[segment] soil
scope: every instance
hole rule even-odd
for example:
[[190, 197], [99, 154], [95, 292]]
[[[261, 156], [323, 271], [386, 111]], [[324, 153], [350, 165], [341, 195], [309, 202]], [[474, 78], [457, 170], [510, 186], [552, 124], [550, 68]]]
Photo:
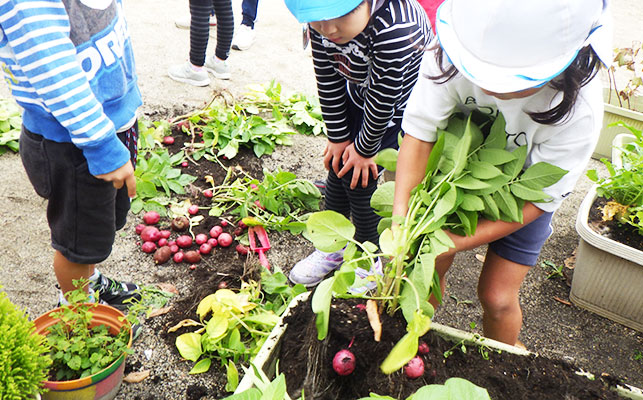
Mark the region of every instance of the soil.
[[[393, 316], [384, 313], [381, 317], [383, 326], [382, 340], [376, 343], [365, 312], [356, 306], [364, 300], [352, 299], [335, 299], [331, 307], [328, 339], [321, 341], [316, 339], [315, 317], [308, 301], [300, 303], [284, 321], [289, 324], [283, 336], [278, 357], [280, 370], [285, 375], [289, 394], [295, 399], [304, 391], [305, 397], [324, 400], [368, 398], [369, 393], [392, 396], [397, 399], [404, 399], [426, 384], [443, 384], [449, 377], [462, 377], [486, 389], [492, 399], [522, 399], [526, 400], [569, 399], [619, 399], [618, 395], [608, 387], [616, 384], [615, 380], [607, 377], [599, 377], [594, 380], [575, 374], [579, 369], [570, 363], [535, 355], [523, 356], [482, 347], [468, 346], [465, 353], [460, 350], [460, 343], [453, 343], [430, 331], [420, 339], [429, 345], [430, 351], [422, 356], [425, 367], [424, 374], [416, 379], [407, 378], [402, 370], [386, 375], [379, 371], [379, 366], [395, 344], [406, 332], [406, 324], [400, 312]], [[339, 376], [332, 368], [332, 361], [336, 352], [349, 347], [356, 357], [355, 371], [347, 376]], [[453, 351], [447, 358], [444, 354], [448, 351]]]
[[643, 237], [634, 226], [622, 224], [615, 220], [604, 221], [602, 217], [602, 209], [608, 200], [598, 196], [590, 208], [588, 219], [588, 225], [597, 233], [603, 236], [643, 252]]

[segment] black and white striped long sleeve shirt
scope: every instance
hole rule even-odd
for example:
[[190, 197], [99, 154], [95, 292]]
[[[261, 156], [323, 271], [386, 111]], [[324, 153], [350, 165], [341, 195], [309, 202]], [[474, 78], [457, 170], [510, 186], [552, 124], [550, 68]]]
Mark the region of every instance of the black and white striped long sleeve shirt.
[[[333, 142], [341, 142], [354, 138], [355, 148], [362, 157], [372, 157], [380, 150], [382, 139], [390, 123], [401, 120], [410, 93], [417, 80], [420, 62], [432, 35], [426, 12], [415, 0], [387, 0], [376, 10], [365, 30], [347, 44], [336, 44], [311, 29], [311, 40], [314, 65], [320, 102], [329, 140]], [[349, 131], [346, 111], [349, 100], [364, 110], [364, 122], [356, 136]]]

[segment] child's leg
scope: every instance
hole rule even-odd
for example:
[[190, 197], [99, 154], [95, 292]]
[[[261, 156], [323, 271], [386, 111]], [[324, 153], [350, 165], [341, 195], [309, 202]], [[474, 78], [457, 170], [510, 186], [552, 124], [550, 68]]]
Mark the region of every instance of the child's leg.
[[217, 21], [217, 40], [215, 52], [215, 56], [221, 60], [227, 60], [231, 48], [234, 30], [234, 21], [232, 5], [230, 0], [212, 0], [212, 2]]
[[513, 345], [517, 342], [518, 337], [522, 324], [522, 313], [519, 301], [519, 292], [522, 282], [531, 267], [510, 261], [498, 255], [491, 248], [487, 253], [478, 285], [478, 294], [483, 310], [483, 330], [486, 337]]
[[[58, 283], [63, 294], [76, 289], [73, 284], [73, 281], [80, 279], [88, 280], [93, 273], [94, 269], [94, 264], [79, 264], [70, 261], [60, 253], [57, 249], [54, 254], [54, 260], [53, 262], [54, 270]], [[89, 285], [86, 285], [85, 290], [88, 291]]]
[[[451, 266], [455, 257], [455, 253], [450, 255], [437, 257], [435, 263], [435, 268], [439, 276], [440, 280], [440, 286], [442, 297], [444, 297], [446, 285], [446, 274], [448, 270]], [[439, 305], [437, 299], [432, 295], [429, 300], [429, 301], [436, 310]]]
[[201, 68], [205, 63], [206, 53], [208, 43], [210, 26], [209, 25], [210, 14], [213, 9], [211, 0], [190, 0], [189, 2], [191, 19], [190, 28], [190, 50], [189, 55], [190, 63]]
[[324, 200], [325, 202], [325, 209], [328, 210], [337, 212], [343, 215], [350, 220], [351, 213], [348, 195], [340, 178], [336, 175], [333, 169], [331, 168], [327, 176]]

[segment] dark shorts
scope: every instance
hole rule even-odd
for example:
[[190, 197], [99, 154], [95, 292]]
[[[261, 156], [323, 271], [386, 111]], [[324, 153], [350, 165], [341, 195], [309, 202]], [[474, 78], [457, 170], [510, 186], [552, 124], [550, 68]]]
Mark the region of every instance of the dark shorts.
[[[30, 132], [23, 126], [19, 142], [20, 146], [19, 150], [25, 170], [37, 194], [48, 200], [47, 211], [47, 218], [51, 233], [52, 247], [60, 252], [71, 262], [82, 264], [92, 264], [104, 261], [111, 253], [116, 231], [124, 227], [130, 206], [130, 200], [125, 186], [118, 190], [113, 187], [112, 183], [99, 179], [89, 173], [87, 162], [80, 149], [71, 143], [59, 143], [45, 139], [40, 135]], [[137, 154], [138, 125], [136, 121], [131, 129], [117, 134], [130, 151], [132, 163], [135, 165]]]
[[536, 264], [542, 247], [553, 231], [551, 226], [552, 212], [545, 212], [539, 217], [519, 230], [503, 238], [489, 244], [489, 249], [493, 250], [496, 254], [510, 261], [523, 265], [532, 266]]

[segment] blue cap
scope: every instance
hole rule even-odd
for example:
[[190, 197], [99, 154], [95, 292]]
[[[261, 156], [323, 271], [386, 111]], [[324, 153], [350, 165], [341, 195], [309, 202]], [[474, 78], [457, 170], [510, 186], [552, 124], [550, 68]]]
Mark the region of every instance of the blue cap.
[[364, 0], [285, 0], [285, 4], [290, 11], [300, 23], [304, 23], [328, 20], [344, 16], [355, 9]]

